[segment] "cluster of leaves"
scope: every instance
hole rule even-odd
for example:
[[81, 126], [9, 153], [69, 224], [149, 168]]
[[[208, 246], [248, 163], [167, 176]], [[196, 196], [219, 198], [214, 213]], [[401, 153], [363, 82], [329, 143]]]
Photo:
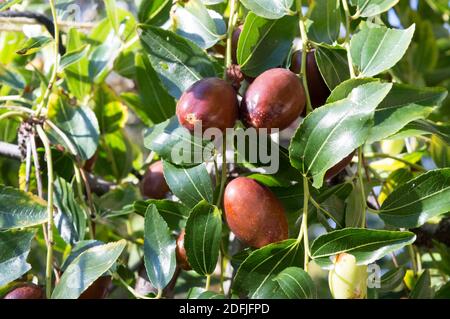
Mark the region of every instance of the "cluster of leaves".
[[[223, 76], [230, 0], [194, 0], [173, 2], [169, 0], [141, 0], [134, 13], [117, 6], [114, 0], [104, 0], [106, 15], [86, 32], [68, 27], [63, 38], [67, 53], [61, 56], [57, 72], [58, 78], [47, 105], [45, 131], [51, 140], [54, 174], [54, 261], [61, 276], [52, 293], [52, 298], [76, 298], [103, 274], [113, 275], [115, 287], [112, 297], [146, 297], [133, 288], [144, 275], [154, 288], [142, 294], [159, 296], [168, 290], [192, 298], [225, 298], [224, 276], [233, 276], [230, 294], [255, 298], [310, 298], [330, 296], [321, 276], [313, 277], [302, 268], [306, 257], [324, 269], [330, 266], [332, 257], [343, 252], [353, 254], [360, 266], [377, 262], [389, 271], [381, 278], [381, 288], [371, 291], [371, 297], [400, 297], [408, 293], [411, 298], [431, 297], [435, 287], [442, 287], [437, 296], [449, 298], [450, 247], [438, 242], [425, 248], [413, 245], [416, 235], [409, 230], [440, 221], [450, 209], [450, 100], [447, 96], [450, 80], [449, 38], [444, 19], [449, 13], [446, 1], [421, 1], [415, 9], [407, 1], [383, 0], [349, 0], [350, 11], [345, 11], [341, 1], [311, 1], [300, 16], [293, 0], [242, 0], [237, 15], [243, 26], [237, 47], [236, 60], [245, 76], [254, 77], [273, 67], [289, 67], [296, 40], [300, 35], [299, 20], [306, 25], [308, 47], [314, 48], [318, 68], [331, 93], [325, 104], [306, 116], [290, 139], [289, 150], [280, 146], [280, 172], [270, 175], [257, 173], [257, 165], [237, 164], [249, 176], [270, 187], [284, 205], [289, 222], [290, 239], [257, 249], [239, 247], [228, 229], [220, 207], [219, 184], [213, 182], [207, 163], [188, 164], [171, 157], [174, 145], [197, 143], [179, 124], [175, 114], [176, 101], [187, 88], [202, 78]], [[45, 235], [40, 226], [48, 221], [47, 199], [39, 197], [40, 170], [33, 164], [0, 158], [0, 287], [35, 276], [44, 283]], [[12, 106], [33, 110], [43, 101], [54, 59], [52, 53], [54, 39], [44, 32], [28, 37], [21, 33], [2, 31], [0, 35], [0, 117]], [[158, 158], [164, 160], [164, 176], [174, 197], [160, 200], [143, 200], [139, 192], [139, 178], [149, 163]], [[85, 164], [95, 160], [91, 173], [114, 185], [106, 194], [92, 194], [82, 181], [89, 170]], [[23, 116], [0, 120], [0, 141], [16, 143]], [[359, 148], [357, 162], [332, 181], [324, 181], [325, 172]], [[185, 247], [192, 271], [179, 273], [176, 259], [176, 237], [185, 228]], [[307, 210], [310, 235], [317, 237], [310, 245], [297, 239], [300, 216]], [[44, 184], [49, 173], [43, 156], [45, 149], [38, 144], [37, 151]], [[205, 278], [209, 282], [222, 288], [209, 291], [202, 288]], [[21, 1], [4, 1], [0, 6], [3, 11]], [[61, 19], [69, 2], [65, 2], [57, 7]], [[398, 267], [393, 267], [388, 257], [396, 252]], [[147, 159], [142, 155], [149, 150], [151, 156]]]

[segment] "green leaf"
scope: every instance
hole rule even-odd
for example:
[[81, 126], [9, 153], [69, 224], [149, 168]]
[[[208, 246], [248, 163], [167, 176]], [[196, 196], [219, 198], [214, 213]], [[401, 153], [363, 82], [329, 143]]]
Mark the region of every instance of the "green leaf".
[[419, 176], [396, 188], [387, 198], [383, 203], [381, 207], [379, 216], [384, 222], [393, 226], [409, 228], [422, 226], [428, 219], [433, 217], [450, 211], [450, 167], [443, 169], [439, 169], [427, 172]]
[[29, 38], [21, 49], [16, 52], [17, 54], [22, 55], [30, 55], [37, 52], [52, 42], [54, 40], [50, 37], [42, 36], [36, 36], [38, 37], [33, 37]]
[[288, 299], [313, 299], [317, 298], [316, 288], [313, 281], [309, 275], [302, 268], [296, 267], [288, 267], [282, 271], [273, 279], [277, 282], [281, 289]]
[[449, 145], [450, 145], [450, 125], [445, 125], [437, 124], [431, 121], [427, 120], [416, 120], [406, 125], [402, 130], [401, 130], [396, 134], [390, 137], [390, 138], [394, 139], [403, 138], [411, 136], [420, 135], [435, 134]]
[[112, 267], [123, 251], [126, 245], [126, 240], [120, 240], [120, 241], [92, 247], [83, 252], [73, 260], [62, 275], [51, 296], [52, 299], [76, 299], [97, 279]]
[[387, 94], [391, 88], [392, 84], [385, 84], [377, 82], [360, 85], [351, 91], [347, 98], [328, 104], [315, 110], [306, 117], [294, 135], [289, 149], [291, 164], [303, 173], [313, 178], [313, 186], [319, 189], [322, 185], [324, 176], [328, 169], [332, 167], [358, 147], [364, 143], [370, 131], [373, 121], [374, 110]]
[[344, 252], [354, 255], [358, 265], [364, 265], [369, 264], [381, 258], [387, 254], [414, 242], [416, 236], [412, 232], [392, 231], [356, 228], [345, 228], [345, 229], [333, 231], [319, 237], [311, 244], [311, 257], [318, 263], [323, 266], [328, 266], [332, 264], [331, 257]]
[[160, 215], [155, 205], [149, 205], [145, 214], [144, 247], [144, 259], [148, 277], [153, 286], [158, 289], [163, 289], [171, 280], [175, 271], [176, 265], [175, 249], [176, 245], [175, 239], [173, 239], [167, 224]]
[[403, 280], [404, 277], [406, 273], [406, 269], [403, 267], [398, 267], [400, 268], [396, 268], [392, 269], [384, 274], [381, 278], [380, 283], [380, 288], [379, 288], [381, 292], [390, 292], [392, 291], [402, 284]]
[[173, 97], [169, 95], [159, 79], [147, 56], [143, 54], [137, 54], [135, 62], [136, 68], [136, 77], [139, 88], [139, 92], [142, 105], [145, 109], [141, 111], [144, 112], [153, 123], [159, 123], [173, 116], [175, 112], [176, 103]]
[[447, 144], [440, 138], [436, 135], [432, 135], [430, 145], [430, 154], [437, 167], [441, 168], [450, 167], [450, 146]]
[[81, 254], [87, 250], [91, 248], [96, 246], [100, 246], [104, 244], [102, 241], [96, 240], [82, 240], [74, 245], [71, 250], [69, 255], [65, 258], [61, 266], [61, 271], [64, 272], [71, 263]]
[[11, 187], [0, 185], [0, 230], [14, 229], [33, 226], [45, 223], [47, 220], [47, 205], [45, 201], [34, 195]]
[[21, 73], [14, 72], [15, 70], [12, 66], [8, 66], [8, 68], [7, 68], [0, 63], [0, 83], [2, 83], [9, 86], [14, 89], [21, 90], [25, 88], [26, 82], [25, 84], [25, 79], [19, 74]]
[[144, 124], [147, 126], [151, 126], [154, 124], [153, 123], [150, 118], [152, 110], [144, 105], [139, 95], [135, 93], [131, 92], [124, 92], [120, 94], [120, 96], [123, 101], [136, 115], [142, 122]]
[[164, 160], [163, 165], [164, 175], [167, 183], [172, 192], [186, 205], [191, 208], [197, 205], [202, 199], [212, 204], [213, 198], [213, 189], [211, 179], [206, 169], [206, 165], [205, 163], [189, 168], [178, 167]]
[[413, 175], [409, 169], [410, 168], [400, 168], [390, 173], [383, 184], [381, 191], [378, 197], [378, 200], [381, 205], [389, 195], [391, 193], [401, 185], [413, 178]]
[[273, 280], [280, 272], [289, 267], [303, 264], [303, 247], [295, 240], [289, 239], [281, 242], [270, 244], [254, 251], [244, 261], [240, 266], [234, 280], [233, 291], [237, 293], [244, 293], [250, 297], [255, 299], [262, 298], [272, 298], [283, 297], [285, 293], [272, 294], [278, 287], [277, 283]]
[[189, 208], [180, 202], [176, 202], [168, 200], [159, 200], [152, 199], [144, 201], [136, 201], [133, 205], [134, 210], [140, 215], [144, 216], [148, 206], [155, 205], [159, 213], [164, 219], [168, 225], [169, 228], [173, 230], [180, 230], [184, 228], [188, 217], [190, 212]]
[[332, 44], [338, 39], [340, 28], [340, 0], [329, 0], [327, 1], [316, 1], [309, 18], [312, 22], [308, 29], [308, 35], [309, 39], [318, 43], [325, 43]]
[[246, 75], [255, 77], [267, 70], [271, 68], [278, 67], [282, 64], [288, 55], [295, 35], [298, 21], [295, 17], [289, 16], [284, 17], [278, 20], [270, 20], [260, 17], [250, 12], [246, 19], [241, 33], [239, 38], [237, 50], [237, 59], [241, 69]]
[[[176, 33], [195, 43], [203, 49], [207, 49], [215, 45], [218, 41], [224, 37], [226, 30], [225, 24], [221, 15], [216, 14], [213, 19], [212, 13], [215, 11], [209, 11], [203, 3], [199, 0], [191, 0], [185, 3], [178, 3], [173, 9], [172, 19], [176, 30]], [[218, 28], [219, 20], [222, 27]]]
[[61, 72], [67, 67], [79, 61], [84, 57], [85, 57], [87, 53], [89, 50], [89, 46], [87, 45], [83, 45], [76, 49], [75, 49], [65, 53], [61, 58], [59, 65], [59, 72]]
[[95, 83], [99, 83], [103, 81], [109, 70], [113, 68], [114, 59], [115, 60], [119, 54], [122, 43], [120, 39], [116, 33], [111, 32], [106, 39], [102, 44], [94, 48], [89, 57], [89, 64], [88, 69], [89, 79]]
[[148, 55], [151, 63], [161, 80], [171, 95], [175, 98], [179, 98], [184, 91], [194, 83], [203, 78], [216, 76], [216, 72], [213, 64], [206, 53], [193, 43], [172, 32], [151, 26], [143, 25], [140, 37], [142, 46]]
[[204, 141], [199, 136], [191, 134], [189, 130], [180, 125], [176, 116], [173, 117], [148, 129], [145, 133], [144, 138], [144, 146], [149, 149], [155, 152], [163, 159], [178, 165], [190, 165], [202, 163], [211, 157], [214, 145], [210, 142]]
[[121, 103], [113, 90], [105, 84], [100, 84], [96, 89], [94, 95], [94, 111], [98, 120], [101, 134], [112, 133], [124, 127], [126, 123], [128, 115], [126, 107]]
[[408, 29], [402, 30], [390, 29], [383, 26], [373, 24], [365, 23], [357, 34], [352, 37], [350, 44], [350, 50], [353, 61], [358, 67], [360, 71], [360, 76], [370, 77], [387, 70], [395, 65], [402, 57], [405, 53], [411, 41], [415, 29], [415, 25], [410, 26]]
[[0, 12], [3, 11], [7, 10], [12, 6], [16, 4], [21, 2], [23, 0], [7, 0], [0, 3]]
[[432, 299], [434, 295], [434, 291], [432, 287], [431, 286], [431, 280], [430, 271], [431, 270], [427, 269], [422, 273], [414, 286], [414, 287], [409, 296], [410, 299]]
[[99, 138], [99, 126], [94, 112], [88, 106], [71, 106], [67, 97], [54, 95], [51, 99], [48, 114], [49, 119], [67, 136], [74, 148], [69, 145], [50, 127], [48, 131], [50, 132], [52, 138], [61, 144], [73, 154], [79, 156], [82, 160], [86, 160], [92, 157], [97, 149]]
[[317, 47], [315, 54], [316, 62], [326, 84], [330, 90], [334, 90], [339, 84], [350, 78], [349, 68], [348, 65], [346, 51], [342, 48], [338, 46], [328, 46], [322, 45]]
[[349, 0], [352, 5], [357, 7], [357, 13], [362, 17], [370, 17], [375, 16], [387, 11], [392, 7], [396, 5], [400, 0]]
[[348, 198], [346, 207], [345, 212], [345, 227], [360, 227], [364, 224], [363, 219], [365, 215], [366, 203], [366, 198], [364, 198], [363, 194], [368, 194], [367, 192], [363, 193], [360, 183], [356, 182], [353, 187], [353, 189]]
[[196, 299], [226, 299], [224, 295], [222, 294], [217, 293], [210, 291], [205, 291], [201, 293]]
[[116, 34], [119, 34], [119, 17], [116, 8], [117, 8], [115, 0], [104, 0], [107, 16]]
[[55, 204], [58, 209], [58, 213], [55, 217], [55, 225], [64, 241], [69, 244], [72, 245], [79, 241], [84, 239], [86, 224], [86, 216], [87, 214], [80, 205], [76, 202], [73, 190], [75, 188], [61, 177], [57, 177], [54, 183], [54, 196]]
[[141, 23], [152, 24], [160, 25], [161, 24], [169, 19], [169, 12], [172, 6], [172, 0], [142, 0], [138, 9], [138, 18]]
[[293, 12], [289, 9], [293, 6], [293, 0], [241, 0], [241, 2], [246, 8], [254, 13], [259, 16], [269, 19], [279, 19], [288, 14], [292, 15]]
[[[86, 54], [75, 62], [68, 66], [64, 69], [65, 77], [66, 82], [69, 89], [72, 94], [80, 101], [84, 102], [86, 98], [91, 92], [92, 83], [89, 78], [89, 61]], [[67, 52], [71, 52], [77, 50], [85, 45], [85, 41], [84, 36], [81, 32], [77, 31], [75, 28], [71, 28], [68, 33], [67, 46]]]
[[189, 263], [196, 272], [202, 275], [209, 275], [214, 272], [218, 260], [222, 228], [222, 223], [221, 212], [216, 206], [209, 204], [203, 200], [192, 209], [186, 224], [184, 244]]
[[10, 231], [0, 232], [0, 287], [5, 285], [23, 275], [31, 269], [31, 265], [27, 263], [26, 259], [27, 259], [30, 249], [32, 240], [36, 234], [36, 230], [24, 230], [22, 231]]

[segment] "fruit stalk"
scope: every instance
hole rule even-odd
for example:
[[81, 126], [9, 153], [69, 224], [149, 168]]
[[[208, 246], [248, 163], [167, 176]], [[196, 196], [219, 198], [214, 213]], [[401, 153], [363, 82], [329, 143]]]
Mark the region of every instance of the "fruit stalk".
[[230, 5], [230, 14], [228, 24], [227, 36], [226, 41], [226, 47], [225, 66], [224, 79], [226, 79], [226, 69], [231, 66], [232, 62], [232, 41], [233, 31], [234, 31], [237, 19], [237, 14], [239, 7], [239, 0], [231, 0]]
[[308, 41], [305, 24], [304, 22], [302, 10], [302, 0], [296, 0], [296, 4], [299, 20], [299, 25], [302, 42], [302, 52], [301, 67], [300, 74], [301, 76], [306, 98], [306, 115], [313, 111], [312, 107], [309, 91], [307, 80], [306, 69], [306, 58], [307, 52], [308, 46], [307, 48]]
[[57, 16], [55, 4], [55, 0], [49, 0], [49, 3], [52, 15], [54, 28], [54, 60], [52, 74], [48, 84], [47, 88], [41, 101], [37, 108], [36, 113], [36, 117], [40, 117], [39, 116], [43, 108], [47, 103], [51, 93], [53, 87], [56, 81], [59, 61], [59, 41], [60, 37], [59, 32], [59, 28], [57, 20]]
[[50, 143], [41, 125], [37, 125], [36, 129], [37, 129], [38, 134], [44, 145], [46, 159], [47, 165], [47, 176], [48, 180], [47, 193], [47, 210], [48, 214], [47, 225], [47, 234], [48, 238], [47, 243], [46, 276], [46, 296], [49, 300], [51, 296], [52, 286], [52, 275], [53, 269], [52, 265], [53, 257], [53, 182], [54, 178], [53, 173], [53, 164]]
[[308, 227], [307, 222], [308, 224], [308, 213], [309, 197], [310, 197], [309, 193], [309, 189], [308, 180], [306, 176], [303, 176], [304, 199], [303, 208], [303, 212], [301, 228], [299, 236], [298, 241], [301, 241], [303, 235], [304, 247], [304, 270], [308, 273], [309, 253], [310, 255], [309, 248]]

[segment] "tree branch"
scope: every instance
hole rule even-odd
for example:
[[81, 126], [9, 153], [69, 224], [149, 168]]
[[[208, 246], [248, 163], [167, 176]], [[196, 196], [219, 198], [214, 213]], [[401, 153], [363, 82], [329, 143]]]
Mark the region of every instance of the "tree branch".
[[18, 146], [14, 144], [7, 143], [0, 141], [0, 156], [7, 157], [12, 159], [21, 160], [21, 153]]

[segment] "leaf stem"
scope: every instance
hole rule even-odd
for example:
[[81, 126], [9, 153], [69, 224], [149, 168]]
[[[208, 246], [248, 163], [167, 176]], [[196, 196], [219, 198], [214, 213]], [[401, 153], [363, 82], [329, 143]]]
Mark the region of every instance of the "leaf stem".
[[217, 207], [220, 207], [222, 200], [223, 195], [226, 182], [227, 178], [227, 171], [226, 152], [226, 136], [224, 133], [223, 135], [222, 157], [221, 177], [220, 188], [219, 193], [216, 204]]
[[54, 61], [52, 73], [51, 77], [46, 90], [42, 99], [36, 110], [36, 117], [40, 117], [39, 116], [45, 104], [47, 105], [52, 89], [56, 81], [59, 61], [59, 39], [60, 41], [59, 34], [59, 27], [57, 19], [57, 15], [56, 11], [55, 0], [49, 0], [49, 3], [52, 15], [54, 28]]
[[210, 288], [211, 278], [211, 274], [207, 274], [209, 275], [206, 275], [206, 280], [205, 289], [207, 292]]
[[8, 118], [13, 117], [20, 117], [24, 118], [26, 116], [23, 112], [19, 111], [10, 111], [0, 115], [0, 121], [1, 121]]
[[41, 125], [37, 125], [36, 128], [39, 136], [44, 145], [47, 165], [47, 176], [48, 180], [47, 193], [47, 209], [48, 213], [47, 226], [47, 234], [48, 238], [47, 243], [46, 275], [46, 293], [47, 299], [50, 299], [52, 290], [52, 279], [53, 267], [52, 263], [53, 259], [53, 197], [53, 183], [54, 179], [52, 155], [50, 146], [50, 142], [43, 129]]
[[367, 207], [365, 189], [364, 190], [363, 173], [363, 146], [360, 146], [358, 150], [358, 169], [357, 167], [358, 181], [360, 186], [362, 198], [363, 213], [362, 218], [361, 224], [361, 228], [365, 228], [366, 224], [366, 211]]
[[349, 8], [347, 2], [347, 0], [342, 0], [343, 7], [345, 14], [345, 24], [346, 30], [344, 46], [346, 50], [349, 69], [350, 74], [351, 78], [355, 78], [356, 77], [353, 65], [350, 49], [350, 13]]
[[299, 20], [299, 26], [302, 42], [302, 53], [300, 73], [303, 85], [305, 91], [306, 101], [306, 114], [312, 113], [312, 108], [307, 79], [306, 68], [306, 64], [308, 45], [308, 41], [302, 10], [302, 0], [297, 0], [296, 2], [297, 12]]
[[308, 269], [309, 257], [310, 253], [309, 250], [308, 225], [308, 204], [310, 198], [308, 181], [306, 176], [303, 177], [304, 199], [303, 208], [302, 223], [301, 223], [299, 235], [296, 242], [300, 242], [303, 238], [304, 244], [304, 269], [307, 273]]
[[237, 19], [237, 17], [236, 13], [238, 12], [239, 6], [239, 0], [231, 0], [230, 3], [230, 14], [228, 24], [227, 34], [226, 41], [226, 48], [225, 65], [225, 69], [223, 77], [226, 79], [227, 74], [226, 70], [231, 66], [232, 62], [232, 38], [236, 23]]

